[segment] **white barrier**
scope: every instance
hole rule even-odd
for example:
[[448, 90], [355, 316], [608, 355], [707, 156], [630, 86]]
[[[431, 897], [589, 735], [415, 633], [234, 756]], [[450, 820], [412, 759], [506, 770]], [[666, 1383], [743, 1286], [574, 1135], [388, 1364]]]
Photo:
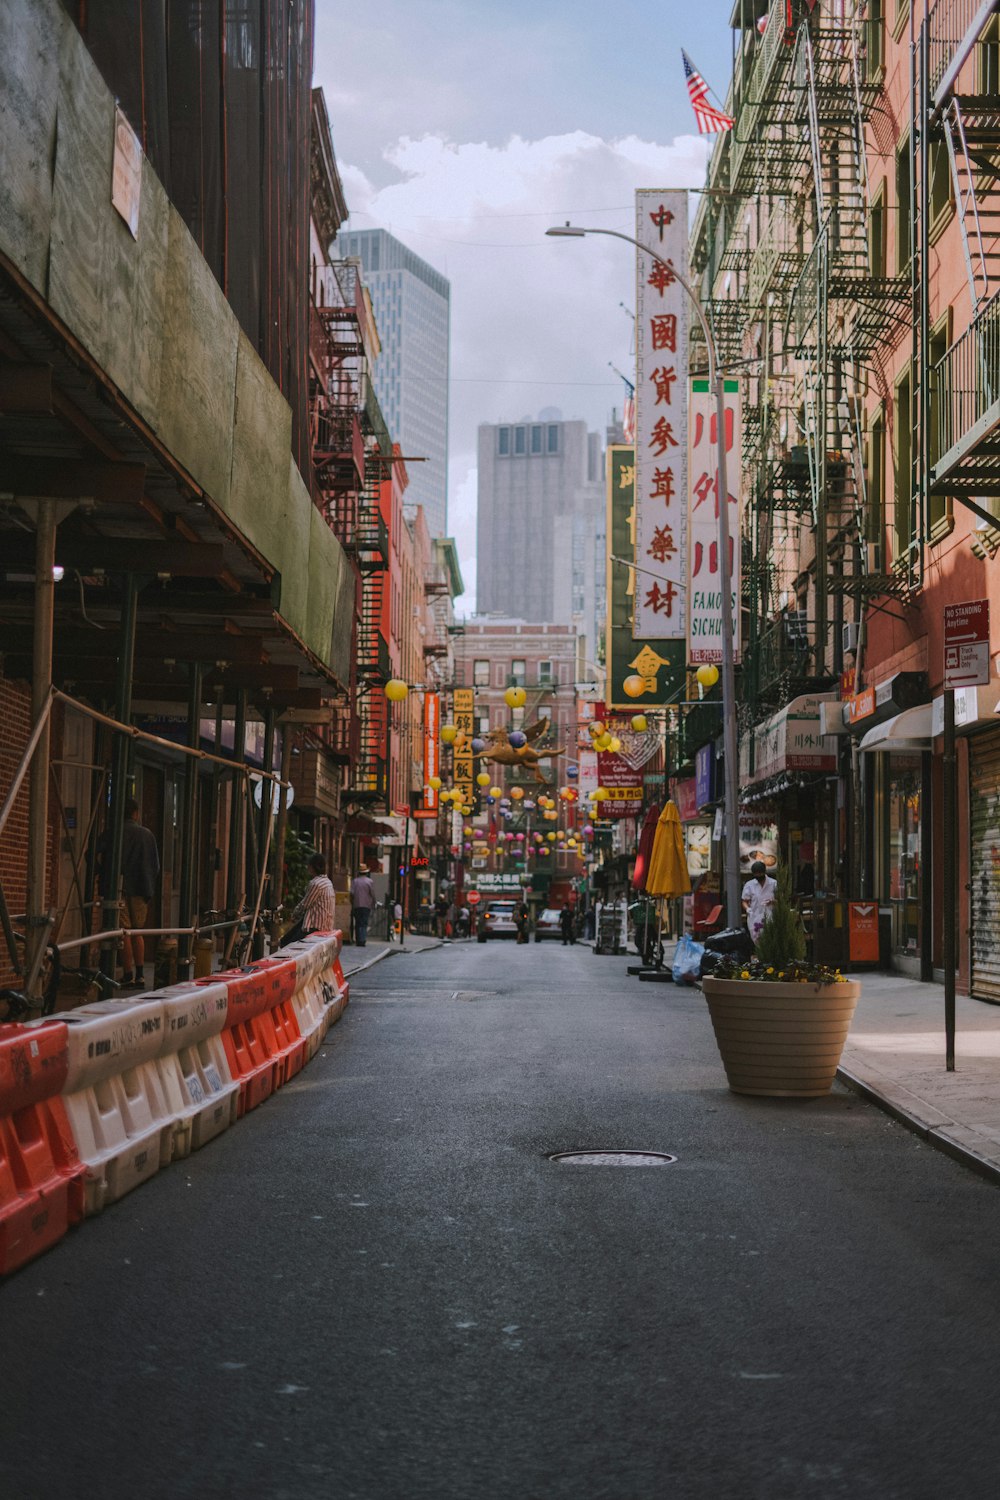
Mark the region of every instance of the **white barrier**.
[[82, 1007], [64, 1017], [68, 1033], [68, 1069], [64, 1092], [65, 1108], [81, 1159], [85, 1165], [85, 1213], [95, 1214], [156, 1173], [170, 1159], [173, 1123], [164, 1095], [156, 1062], [164, 1043], [164, 1008], [162, 999], [137, 998], [131, 1001], [113, 1000]]
[[239, 1087], [232, 1077], [221, 1036], [227, 1017], [228, 993], [225, 983], [210, 985], [180, 984], [148, 996], [162, 999], [164, 1014], [163, 1050], [157, 1065], [166, 1106], [174, 1121], [171, 1136], [171, 1159], [181, 1158], [198, 1149], [236, 1121]]
[[339, 969], [339, 959], [342, 946], [342, 935], [338, 932], [313, 938], [307, 938], [283, 951], [296, 960], [296, 988], [292, 1001], [301, 1034], [306, 1043], [306, 1058], [312, 1058], [321, 1044], [330, 1025], [339, 1018], [347, 1001], [347, 983], [338, 984], [334, 971], [335, 967]]

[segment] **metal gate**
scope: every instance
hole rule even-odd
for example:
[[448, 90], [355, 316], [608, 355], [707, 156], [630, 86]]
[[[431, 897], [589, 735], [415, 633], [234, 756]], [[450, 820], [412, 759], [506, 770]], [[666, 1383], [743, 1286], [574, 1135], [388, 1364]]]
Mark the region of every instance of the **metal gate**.
[[971, 992], [975, 997], [1000, 1003], [1000, 729], [972, 738], [970, 745], [970, 841]]

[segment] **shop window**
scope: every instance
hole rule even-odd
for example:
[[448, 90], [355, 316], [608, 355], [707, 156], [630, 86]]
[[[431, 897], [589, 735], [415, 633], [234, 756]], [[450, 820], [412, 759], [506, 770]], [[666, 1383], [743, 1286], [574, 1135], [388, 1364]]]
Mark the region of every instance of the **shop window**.
[[490, 679], [490, 663], [488, 659], [476, 659], [474, 662], [474, 671], [473, 680], [474, 686], [488, 687]]

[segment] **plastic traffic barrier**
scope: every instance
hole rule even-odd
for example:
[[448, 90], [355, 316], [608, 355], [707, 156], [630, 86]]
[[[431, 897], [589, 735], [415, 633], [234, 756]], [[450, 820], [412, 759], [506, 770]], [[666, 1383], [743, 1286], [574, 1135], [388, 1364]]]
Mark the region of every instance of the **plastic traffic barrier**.
[[83, 1169], [58, 1091], [66, 1078], [68, 1062], [67, 1029], [62, 1022], [49, 1021], [24, 1025], [0, 1025], [0, 1275], [10, 1272], [58, 1242], [83, 1215]]
[[327, 934], [313, 934], [284, 950], [296, 958], [297, 986], [292, 1000], [306, 1045], [307, 1058], [314, 1056], [330, 1025], [339, 1018], [349, 998], [349, 990], [340, 961], [343, 934], [339, 931]]
[[180, 984], [151, 994], [146, 998], [162, 1000], [164, 1021], [162, 1052], [156, 1064], [167, 1109], [172, 1119], [170, 1158], [179, 1159], [200, 1148], [236, 1121], [240, 1085], [233, 1079], [222, 1038], [228, 1010], [228, 992], [225, 983], [206, 984]]
[[227, 990], [227, 1014], [222, 1039], [232, 1078], [238, 1083], [238, 1116], [257, 1107], [285, 1082], [293, 1065], [293, 1055], [301, 1038], [292, 1036], [289, 1018], [281, 1014], [281, 1007], [289, 1005], [296, 983], [296, 964], [293, 958], [278, 956], [261, 960], [243, 969], [225, 971], [213, 977], [215, 982], [223, 982]]
[[164, 1043], [164, 1005], [162, 999], [139, 997], [133, 1000], [110, 1000], [79, 1008], [66, 1016], [69, 1058], [64, 1103], [81, 1160], [85, 1163], [85, 1206], [87, 1215], [95, 1214], [155, 1174], [172, 1156], [173, 1122], [156, 1063]]

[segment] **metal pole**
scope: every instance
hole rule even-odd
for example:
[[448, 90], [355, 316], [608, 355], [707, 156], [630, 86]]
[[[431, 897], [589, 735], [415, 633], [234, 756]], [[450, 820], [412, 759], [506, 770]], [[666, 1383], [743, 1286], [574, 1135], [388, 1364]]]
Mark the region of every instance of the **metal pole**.
[[[288, 817], [288, 798], [286, 788], [282, 787], [276, 826], [273, 857], [272, 894], [272, 908], [276, 911], [284, 899], [284, 857]], [[282, 730], [282, 745], [280, 771], [281, 782], [288, 783], [290, 776], [292, 753], [292, 725], [283, 725]], [[273, 941], [277, 943], [277, 923], [275, 922], [272, 934]]]
[[932, 874], [934, 866], [933, 848], [932, 763], [933, 758], [930, 751], [922, 751], [921, 757], [920, 852], [920, 931], [921, 941], [920, 964], [920, 977], [922, 982], [931, 982], [933, 978], [933, 885]]
[[[118, 927], [122, 850], [130, 743], [126, 732], [115, 734], [113, 748], [110, 816], [105, 843], [105, 859], [102, 925], [108, 932]], [[128, 724], [131, 712], [138, 588], [135, 575], [127, 572], [123, 578], [119, 649], [116, 667], [115, 698], [115, 717], [119, 723]], [[114, 976], [115, 942], [110, 942], [101, 949], [101, 971], [110, 978]]]
[[[946, 1051], [946, 1071], [955, 1071], [955, 1018], [957, 901], [956, 758], [954, 689], [944, 688], [944, 705], [943, 799], [942, 838], [943, 901], [942, 905]], [[922, 853], [921, 880], [928, 880], [930, 874]]]
[[[227, 916], [238, 917], [244, 888], [242, 823], [243, 817], [243, 777], [240, 771], [234, 769], [231, 780], [230, 817], [228, 848], [226, 900]], [[237, 689], [234, 734], [233, 760], [245, 762], [245, 748], [247, 713], [247, 689]]]
[[[193, 924], [196, 918], [194, 893], [197, 856], [195, 834], [199, 777], [199, 762], [194, 756], [189, 758], [185, 777], [181, 848], [181, 862], [179, 886], [180, 918], [182, 925]], [[200, 744], [200, 718], [202, 683], [202, 664], [194, 661], [189, 667], [188, 748], [198, 749]], [[193, 936], [183, 936], [179, 944], [178, 965], [180, 970], [187, 970], [193, 958]]]
[[[257, 910], [259, 911], [267, 885], [270, 843], [273, 829], [273, 811], [274, 783], [265, 779], [258, 783], [261, 793], [261, 801], [258, 835], [256, 845], [259, 855], [259, 868], [257, 874]], [[268, 701], [264, 714], [264, 724], [263, 769], [269, 773], [273, 772], [276, 711]], [[255, 915], [253, 946], [253, 957], [258, 958], [264, 957], [264, 933], [262, 928], [257, 926]], [[284, 800], [284, 792], [279, 787], [279, 803]]]
[[50, 722], [55, 583], [53, 574], [57, 520], [54, 504], [39, 502], [37, 509], [35, 560], [35, 604], [33, 645], [32, 722], [40, 726], [31, 772], [29, 796], [27, 918], [27, 968], [30, 973], [45, 929], [48, 900], [48, 791], [51, 731]]
[[[738, 829], [738, 775], [733, 621], [729, 548], [728, 490], [726, 486], [724, 403], [724, 372], [720, 369], [713, 337], [699, 299], [685, 278], [671, 265], [670, 270], [689, 298], [700, 325], [706, 346], [709, 370], [709, 383], [716, 395], [717, 427], [717, 468], [722, 644], [722, 666], [721, 677], [724, 727], [724, 812], [727, 924], [736, 925], [740, 918], [739, 850]], [[574, 237], [596, 234], [617, 238], [643, 251], [662, 265], [668, 265], [664, 259], [632, 236], [610, 229], [584, 228], [568, 225], [546, 230], [547, 235]]]

